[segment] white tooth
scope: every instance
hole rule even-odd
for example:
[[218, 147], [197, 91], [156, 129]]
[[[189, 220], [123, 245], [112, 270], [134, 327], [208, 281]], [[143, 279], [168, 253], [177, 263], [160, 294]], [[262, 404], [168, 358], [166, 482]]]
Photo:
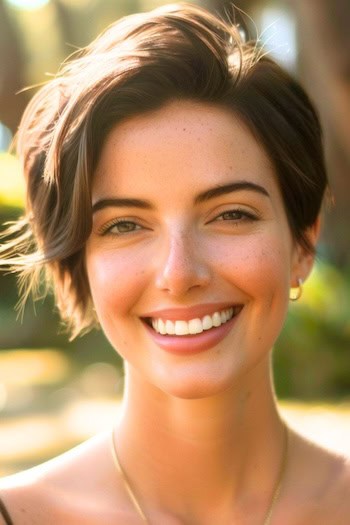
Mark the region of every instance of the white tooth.
[[221, 324], [221, 317], [219, 312], [215, 312], [212, 316], [212, 322], [214, 327], [219, 327]]
[[197, 318], [190, 320], [188, 323], [189, 333], [192, 334], [197, 334], [203, 332], [203, 326], [201, 320], [198, 318]]
[[165, 327], [167, 334], [171, 335], [175, 334], [175, 327], [174, 322], [170, 320], [166, 320], [165, 325]]
[[202, 321], [202, 325], [204, 330], [208, 330], [212, 328], [213, 325], [211, 316], [209, 315], [207, 315], [203, 317]]
[[163, 320], [162, 319], [158, 319], [157, 331], [161, 334], [164, 335], [166, 334], [165, 324]]
[[228, 319], [231, 319], [233, 316], [233, 307], [230, 307], [228, 310]]
[[222, 324], [223, 323], [225, 323], [227, 319], [226, 314], [226, 312], [225, 311], [221, 311], [220, 314]]
[[157, 319], [152, 319], [152, 326], [155, 331], [159, 331], [157, 329], [158, 322]]
[[188, 335], [189, 333], [188, 324], [186, 321], [178, 320], [176, 321], [175, 322], [175, 334], [178, 335]]

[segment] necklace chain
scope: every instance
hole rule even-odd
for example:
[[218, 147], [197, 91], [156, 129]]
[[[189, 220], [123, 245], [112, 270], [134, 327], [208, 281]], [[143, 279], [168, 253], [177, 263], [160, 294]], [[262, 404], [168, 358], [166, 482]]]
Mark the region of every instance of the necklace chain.
[[[270, 525], [270, 523], [273, 511], [280, 494], [286, 471], [289, 445], [289, 433], [287, 425], [283, 423], [284, 431], [284, 448], [280, 468], [275, 487], [268, 510], [263, 522], [263, 525]], [[144, 522], [151, 525], [150, 521], [147, 518], [136, 496], [120, 463], [115, 444], [113, 431], [111, 434], [111, 449], [114, 462], [117, 469], [123, 481], [124, 485], [129, 497], [138, 513]]]

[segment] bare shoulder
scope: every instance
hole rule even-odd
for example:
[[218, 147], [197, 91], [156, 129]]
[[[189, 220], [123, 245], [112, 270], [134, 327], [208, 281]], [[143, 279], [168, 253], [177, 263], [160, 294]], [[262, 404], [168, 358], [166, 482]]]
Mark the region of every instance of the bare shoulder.
[[[111, 463], [106, 444], [107, 435], [103, 434], [91, 439], [61, 455], [38, 466], [0, 480], [0, 495], [15, 525], [43, 525], [49, 523], [63, 523], [67, 525], [78, 523], [85, 525], [95, 525], [101, 523], [121, 523], [116, 514], [118, 510], [118, 478], [113, 479], [114, 472], [111, 467]], [[124, 506], [121, 500], [120, 509]]]
[[339, 523], [339, 525], [346, 525], [350, 523], [350, 458], [340, 457], [335, 459], [334, 480], [333, 487], [330, 487], [329, 494], [329, 506], [333, 511], [335, 519], [335, 523]]
[[350, 458], [312, 442], [296, 433], [292, 433], [292, 441], [290, 478], [293, 489], [293, 500], [298, 502], [298, 507], [305, 510], [305, 519], [300, 519], [300, 523], [316, 523], [320, 525], [348, 525], [350, 521]]

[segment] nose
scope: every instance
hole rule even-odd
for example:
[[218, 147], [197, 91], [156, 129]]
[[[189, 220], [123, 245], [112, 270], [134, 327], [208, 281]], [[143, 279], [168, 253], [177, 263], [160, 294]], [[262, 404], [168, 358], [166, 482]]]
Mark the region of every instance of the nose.
[[211, 275], [209, 262], [200, 248], [200, 243], [198, 239], [194, 239], [188, 232], [184, 231], [170, 236], [162, 246], [157, 263], [156, 286], [157, 288], [174, 296], [183, 296], [192, 289], [206, 287], [211, 280]]

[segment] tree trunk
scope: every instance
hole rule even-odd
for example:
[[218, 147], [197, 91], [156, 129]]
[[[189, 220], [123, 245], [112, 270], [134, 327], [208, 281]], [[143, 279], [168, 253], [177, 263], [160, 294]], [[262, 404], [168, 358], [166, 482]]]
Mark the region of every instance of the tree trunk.
[[328, 213], [325, 228], [325, 236], [326, 244], [330, 249], [329, 255], [337, 265], [342, 267], [350, 265], [350, 236], [349, 232], [350, 218], [350, 51], [350, 4], [348, 0], [292, 0], [297, 16], [299, 32], [301, 63], [301, 75], [310, 94], [319, 110], [325, 133], [326, 154], [331, 184], [335, 202], [334, 208]]
[[24, 62], [20, 39], [7, 10], [4, 1], [0, 0], [0, 54], [1, 58], [0, 67], [0, 121], [8, 127], [14, 133], [16, 130], [20, 119], [28, 99], [26, 93], [16, 94], [25, 87], [25, 81], [22, 75]]

